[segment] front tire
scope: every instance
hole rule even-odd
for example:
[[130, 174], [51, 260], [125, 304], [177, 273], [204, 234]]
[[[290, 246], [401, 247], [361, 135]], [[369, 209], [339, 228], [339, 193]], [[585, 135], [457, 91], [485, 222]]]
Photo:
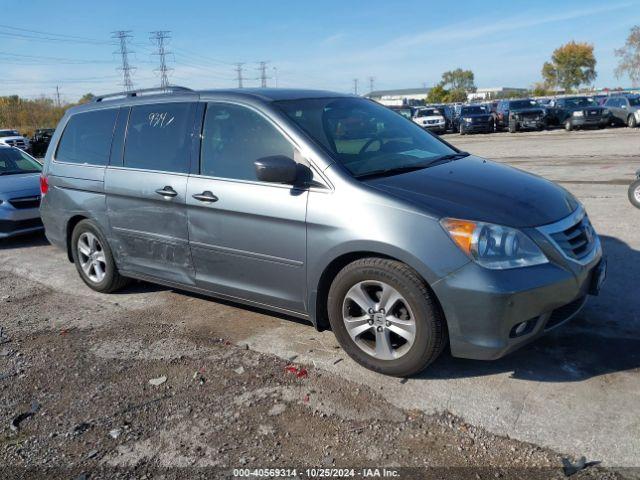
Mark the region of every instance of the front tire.
[[565, 122], [564, 126], [566, 131], [572, 131], [573, 129], [573, 125], [571, 120], [569, 119], [568, 118]]
[[459, 129], [460, 136], [461, 135], [465, 135], [466, 133], [462, 124], [460, 124]]
[[628, 119], [627, 120], [627, 126], [630, 128], [636, 128], [638, 124], [636, 119], [634, 115], [629, 115]]
[[628, 190], [628, 196], [630, 201], [635, 207], [640, 209], [640, 179], [631, 184]]
[[129, 279], [120, 275], [116, 266], [109, 246], [103, 234], [93, 221], [88, 219], [78, 222], [73, 231], [71, 241], [71, 247], [74, 263], [81, 278], [87, 286], [96, 291], [103, 293], [109, 293], [117, 291], [127, 284]]
[[330, 288], [327, 307], [331, 326], [338, 341], [347, 354], [362, 366], [382, 374], [404, 377], [419, 373], [438, 357], [446, 345], [447, 333], [443, 317], [430, 289], [414, 270], [399, 261], [379, 258], [365, 258], [351, 263], [338, 273]]

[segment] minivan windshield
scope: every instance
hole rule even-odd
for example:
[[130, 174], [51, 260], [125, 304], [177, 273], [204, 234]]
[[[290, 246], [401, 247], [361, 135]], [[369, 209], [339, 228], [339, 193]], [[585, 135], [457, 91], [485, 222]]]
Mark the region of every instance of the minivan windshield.
[[355, 177], [381, 176], [424, 168], [440, 162], [450, 160], [459, 155], [456, 151], [415, 124], [387, 108], [368, 99], [348, 98], [317, 98], [281, 101], [274, 102], [284, 113], [351, 173]]
[[41, 171], [42, 167], [37, 161], [18, 149], [10, 148], [0, 148], [0, 175], [7, 175], [29, 173], [36, 173]]
[[17, 131], [13, 130], [0, 130], [0, 137], [4, 137], [19, 136], [19, 134]]
[[640, 106], [640, 97], [628, 97], [629, 104], [632, 106]]

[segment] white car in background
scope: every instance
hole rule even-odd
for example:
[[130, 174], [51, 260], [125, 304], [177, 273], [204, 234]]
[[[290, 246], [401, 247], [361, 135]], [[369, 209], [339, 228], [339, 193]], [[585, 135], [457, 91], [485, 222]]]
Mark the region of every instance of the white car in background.
[[421, 108], [418, 108], [414, 113], [412, 120], [421, 127], [436, 133], [444, 133], [446, 130], [446, 123], [445, 118], [440, 110], [432, 107], [425, 107]]
[[18, 131], [10, 129], [0, 129], [0, 145], [4, 145], [18, 148], [24, 151], [29, 151], [30, 147], [30, 142], [24, 137], [20, 135]]

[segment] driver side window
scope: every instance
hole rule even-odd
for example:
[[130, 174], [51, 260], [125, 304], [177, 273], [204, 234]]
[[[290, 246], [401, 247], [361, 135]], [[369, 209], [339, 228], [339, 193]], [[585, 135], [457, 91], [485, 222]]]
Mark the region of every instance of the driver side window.
[[241, 180], [257, 180], [254, 162], [259, 159], [267, 156], [282, 155], [294, 160], [294, 147], [269, 121], [253, 110], [240, 105], [208, 103], [204, 122], [201, 149], [200, 167], [201, 175]]

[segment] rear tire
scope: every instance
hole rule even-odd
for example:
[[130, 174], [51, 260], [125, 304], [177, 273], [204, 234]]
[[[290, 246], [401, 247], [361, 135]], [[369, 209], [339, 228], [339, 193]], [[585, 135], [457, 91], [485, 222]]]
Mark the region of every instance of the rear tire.
[[628, 196], [631, 204], [640, 209], [640, 179], [631, 184], [628, 190]]
[[327, 307], [331, 326], [338, 341], [347, 354], [359, 364], [371, 370], [387, 375], [406, 377], [422, 371], [440, 355], [447, 343], [447, 332], [445, 322], [435, 299], [428, 286], [412, 268], [398, 261], [379, 258], [365, 258], [351, 263], [339, 271], [330, 288]]
[[96, 291], [103, 293], [115, 292], [125, 286], [131, 280], [119, 274], [110, 248], [104, 236], [96, 224], [91, 220], [86, 219], [79, 222], [73, 230], [71, 241], [71, 250], [75, 266], [81, 278], [87, 286]]

